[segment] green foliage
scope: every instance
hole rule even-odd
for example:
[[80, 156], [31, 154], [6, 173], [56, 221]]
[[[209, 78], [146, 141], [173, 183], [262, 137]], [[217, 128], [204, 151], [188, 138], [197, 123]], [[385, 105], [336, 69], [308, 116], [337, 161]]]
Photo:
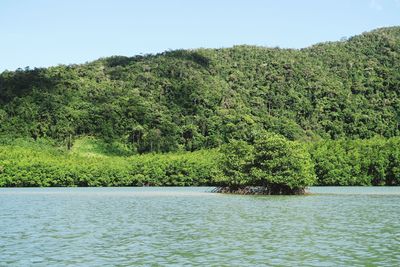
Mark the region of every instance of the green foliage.
[[[31, 141], [23, 139], [0, 139], [0, 186], [163, 186], [224, 185], [237, 188], [249, 185], [273, 186], [293, 188], [304, 187], [311, 184], [320, 185], [400, 185], [400, 137], [387, 138], [377, 137], [365, 140], [321, 140], [317, 142], [302, 143], [298, 141], [290, 141], [280, 136], [272, 134], [264, 135], [256, 134], [252, 144], [242, 141], [234, 140], [217, 150], [201, 150], [193, 152], [184, 152], [160, 154], [148, 154], [128, 156], [117, 156], [104, 150], [103, 143], [91, 138], [82, 138], [77, 140], [77, 145], [71, 150], [55, 146], [53, 141], [42, 139]], [[314, 184], [314, 170], [318, 180]]]
[[378, 135], [389, 137], [399, 136], [400, 98], [400, 72], [400, 27], [380, 29], [351, 38], [347, 41], [324, 43], [300, 50], [242, 46], [224, 49], [206, 49], [170, 51], [156, 55], [104, 58], [82, 65], [59, 66], [42, 69], [20, 69], [14, 72], [6, 71], [0, 74], [0, 133], [15, 137], [50, 138], [61, 144], [70, 147], [79, 136], [93, 136], [128, 154], [151, 152], [190, 151], [217, 147], [233, 138], [250, 142], [252, 130], [261, 129], [280, 134], [291, 140], [358, 138], [365, 139]]
[[246, 142], [233, 140], [229, 143], [223, 146], [220, 151], [222, 156], [221, 156], [219, 164], [220, 166], [220, 172], [215, 180], [221, 184], [225, 184], [232, 187], [238, 187], [248, 185], [252, 183], [252, 177], [250, 177], [250, 169], [253, 163], [254, 157], [254, 147]]
[[[350, 38], [346, 41], [324, 43], [300, 50], [244, 46], [237, 46], [225, 49], [206, 49], [170, 51], [155, 55], [103, 58], [87, 64], [7, 71], [0, 73], [0, 186], [36, 186], [165, 185], [200, 185], [224, 183], [233, 186], [252, 184], [285, 184], [289, 188], [302, 187], [313, 182], [313, 166], [320, 185], [400, 185], [400, 127], [400, 26], [379, 29]], [[260, 139], [258, 134], [266, 131], [280, 135], [269, 135]], [[309, 160], [308, 152], [312, 156], [313, 165]], [[215, 149], [222, 146], [221, 153]]]
[[145, 185], [162, 186], [211, 185], [213, 176], [216, 171], [219, 154], [214, 150], [162, 154], [149, 154], [137, 156], [123, 157], [109, 156], [92, 151], [88, 153], [62, 150], [48, 145], [41, 145], [40, 142], [15, 141], [12, 143], [0, 145], [0, 186], [16, 187], [43, 186], [141, 186]]
[[270, 134], [257, 139], [254, 146], [255, 150], [255, 154], [254, 163], [250, 171], [254, 183], [258, 185], [272, 186], [277, 185], [283, 187], [288, 187], [291, 189], [303, 188], [315, 183], [315, 178], [314, 167], [308, 152], [302, 144], [294, 141], [290, 141], [279, 135]]
[[400, 185], [400, 138], [393, 138], [388, 141], [387, 147], [388, 146], [389, 147], [388, 160], [389, 164], [386, 173], [386, 184], [389, 185]]
[[310, 150], [315, 166], [316, 173], [319, 185], [399, 185], [399, 172], [400, 138], [398, 137], [387, 139], [379, 137], [366, 140], [340, 140], [336, 141], [328, 140], [324, 140], [316, 143], [311, 146]]
[[70, 153], [86, 156], [102, 157], [103, 156], [129, 156], [133, 154], [127, 145], [115, 141], [113, 142], [105, 142], [101, 140], [91, 137], [86, 136], [86, 137], [77, 138], [74, 142]]
[[222, 185], [230, 187], [234, 190], [246, 186], [260, 186], [265, 187], [273, 193], [287, 193], [301, 189], [313, 184], [315, 181], [314, 167], [309, 154], [303, 145], [297, 142], [288, 140], [284, 137], [274, 134], [260, 135], [255, 139], [254, 146], [243, 141], [232, 141], [223, 147], [220, 165], [222, 172], [219, 181]]

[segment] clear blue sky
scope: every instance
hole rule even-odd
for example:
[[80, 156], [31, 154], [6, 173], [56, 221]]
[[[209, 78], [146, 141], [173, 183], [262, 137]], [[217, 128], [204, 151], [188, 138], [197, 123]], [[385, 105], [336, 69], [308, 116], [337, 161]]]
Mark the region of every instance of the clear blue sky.
[[40, 67], [60, 64], [81, 63], [102, 57], [114, 55], [132, 56], [137, 54], [156, 53], [170, 49], [208, 47], [214, 48], [227, 47], [237, 44], [244, 44], [298, 48], [305, 47], [318, 42], [338, 40], [342, 37], [349, 37], [378, 27], [400, 25], [400, 0], [277, 0], [273, 1], [263, 0], [148, 0], [137, 1], [133, 0], [0, 0], [0, 70], [13, 70], [19, 67]]

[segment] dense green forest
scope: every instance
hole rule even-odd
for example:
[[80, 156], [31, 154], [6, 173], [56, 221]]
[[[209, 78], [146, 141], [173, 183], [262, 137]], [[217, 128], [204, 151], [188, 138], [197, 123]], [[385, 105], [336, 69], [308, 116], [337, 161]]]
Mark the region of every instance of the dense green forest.
[[[286, 49], [249, 46], [215, 49], [175, 50], [158, 54], [131, 57], [113, 56], [84, 64], [32, 69], [28, 68], [1, 72], [0, 78], [0, 186], [53, 185], [168, 185], [217, 184], [223, 175], [216, 162], [222, 162], [223, 147], [236, 141], [252, 145], [260, 132], [274, 133], [307, 148], [305, 153], [312, 159], [318, 185], [363, 185], [400, 184], [398, 138], [400, 131], [400, 26], [375, 30], [337, 42], [322, 43], [303, 49]], [[83, 140], [92, 140], [102, 151], [94, 156], [74, 152]], [[143, 169], [149, 162], [160, 165], [164, 176]], [[38, 180], [29, 180], [30, 171]], [[39, 168], [43, 172], [42, 176], [35, 175]], [[60, 177], [53, 181], [44, 177]], [[87, 178], [78, 177], [81, 171]]]

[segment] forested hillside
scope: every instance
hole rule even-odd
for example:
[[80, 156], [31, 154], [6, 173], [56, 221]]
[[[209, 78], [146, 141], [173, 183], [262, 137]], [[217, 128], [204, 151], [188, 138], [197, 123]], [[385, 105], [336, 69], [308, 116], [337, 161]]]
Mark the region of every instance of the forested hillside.
[[245, 46], [217, 49], [176, 50], [154, 55], [129, 57], [115, 56], [80, 65], [59, 66], [47, 68], [6, 71], [0, 74], [0, 134], [7, 138], [48, 138], [60, 145], [67, 145], [70, 149], [78, 137], [89, 135], [123, 148], [127, 153], [162, 152], [186, 150], [191, 151], [206, 148], [214, 148], [233, 139], [250, 141], [256, 131], [264, 130], [281, 134], [291, 140], [350, 139], [364, 139], [376, 136], [390, 137], [399, 136], [400, 129], [400, 27], [378, 29], [338, 42], [323, 43], [299, 50]]

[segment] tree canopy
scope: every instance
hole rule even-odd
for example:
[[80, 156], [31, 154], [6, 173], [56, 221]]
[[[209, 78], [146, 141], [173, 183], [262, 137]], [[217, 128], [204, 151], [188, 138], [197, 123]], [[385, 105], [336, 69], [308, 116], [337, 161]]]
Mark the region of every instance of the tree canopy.
[[241, 141], [233, 141], [225, 145], [221, 150], [221, 173], [218, 180], [222, 186], [227, 186], [233, 192], [240, 190], [247, 186], [255, 186], [265, 188], [263, 193], [274, 194], [284, 194], [303, 193], [304, 188], [315, 183], [316, 179], [313, 162], [305, 146], [295, 141], [289, 141], [285, 137], [274, 134], [264, 134], [254, 139], [254, 145]]
[[280, 134], [291, 140], [340, 139], [372, 138], [376, 135], [391, 137], [399, 135], [400, 101], [400, 27], [379, 29], [356, 36], [344, 41], [323, 43], [299, 50], [245, 46], [220, 49], [201, 49], [168, 51], [160, 54], [130, 57], [116, 56], [97, 60], [86, 64], [6, 71], [0, 74], [0, 134], [14, 137], [49, 138], [61, 144], [72, 144], [76, 137], [90, 135], [110, 143], [117, 142], [130, 147], [131, 153], [162, 152], [185, 150], [191, 151], [216, 147], [232, 139], [251, 141], [253, 131], [264, 130]]

